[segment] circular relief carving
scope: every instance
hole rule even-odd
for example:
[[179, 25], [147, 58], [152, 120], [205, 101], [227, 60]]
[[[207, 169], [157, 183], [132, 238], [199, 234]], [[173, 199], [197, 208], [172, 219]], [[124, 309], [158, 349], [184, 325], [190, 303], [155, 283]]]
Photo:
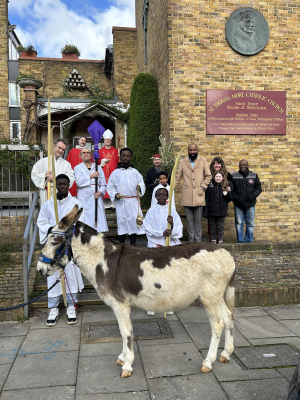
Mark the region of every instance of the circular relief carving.
[[269, 37], [269, 29], [267, 21], [261, 13], [252, 8], [239, 8], [231, 14], [226, 24], [225, 33], [227, 41], [234, 50], [243, 55], [254, 55], [261, 51], [267, 44]]

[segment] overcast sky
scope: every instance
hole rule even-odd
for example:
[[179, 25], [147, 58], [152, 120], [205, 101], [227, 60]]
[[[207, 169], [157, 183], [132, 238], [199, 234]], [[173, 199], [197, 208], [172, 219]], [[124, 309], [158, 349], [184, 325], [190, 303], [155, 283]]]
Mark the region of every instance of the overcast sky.
[[134, 6], [135, 0], [10, 0], [9, 5], [9, 23], [17, 25], [16, 32], [21, 42], [24, 46], [32, 44], [37, 48], [39, 57], [61, 57], [61, 48], [68, 42], [76, 45], [81, 52], [80, 58], [85, 59], [104, 59], [105, 49], [108, 44], [112, 44], [112, 26], [135, 27], [135, 10]]

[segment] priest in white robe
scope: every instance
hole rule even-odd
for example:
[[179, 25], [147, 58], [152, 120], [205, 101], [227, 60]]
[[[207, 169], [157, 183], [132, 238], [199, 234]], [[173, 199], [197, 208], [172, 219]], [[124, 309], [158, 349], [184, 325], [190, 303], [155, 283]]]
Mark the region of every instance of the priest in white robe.
[[[94, 163], [91, 162], [91, 153], [89, 149], [83, 148], [79, 155], [83, 162], [79, 164], [74, 168], [75, 181], [77, 186], [77, 199], [83, 204], [85, 209], [84, 216], [84, 223], [90, 226], [100, 232], [104, 232], [108, 231], [105, 210], [103, 202], [103, 198], [105, 195], [107, 186], [105, 177], [101, 166], [97, 172]], [[97, 227], [95, 227], [95, 199], [97, 199]], [[98, 181], [98, 187], [96, 192], [95, 188], [96, 182], [96, 177]]]
[[[84, 286], [79, 268], [71, 260], [65, 268], [66, 280], [67, 281], [66, 288], [68, 306], [67, 310], [68, 324], [73, 324], [77, 322], [75, 309], [73, 301], [77, 304], [77, 294], [79, 290], [81, 292]], [[76, 204], [81, 208], [82, 204], [76, 198], [72, 197], [68, 190], [70, 183], [68, 176], [61, 174], [56, 177], [57, 191], [57, 204], [59, 221], [73, 209]], [[50, 200], [46, 201], [41, 208], [37, 222], [39, 228], [40, 244], [46, 243], [48, 235], [56, 224], [53, 195]], [[48, 292], [48, 307], [50, 310], [46, 325], [49, 326], [54, 326], [58, 318], [58, 314], [59, 297], [62, 293], [61, 283], [58, 283], [55, 287]], [[52, 286], [56, 280], [60, 278], [60, 272], [56, 271], [55, 273], [47, 278], [47, 282], [48, 288]], [[80, 221], [84, 222], [84, 211], [80, 217]]]
[[136, 235], [140, 235], [145, 233], [143, 225], [137, 227], [136, 219], [138, 215], [142, 216], [142, 212], [137, 192], [141, 196], [143, 196], [145, 192], [145, 186], [142, 175], [131, 165], [132, 151], [128, 148], [123, 148], [120, 152], [120, 158], [121, 162], [118, 165], [116, 170], [114, 170], [110, 176], [107, 187], [107, 191], [112, 202], [116, 204], [116, 208], [119, 242], [121, 243], [125, 243], [125, 234], [130, 235], [130, 245], [136, 245]]
[[[156, 191], [156, 196], [157, 204], [154, 204], [148, 211], [144, 220], [144, 225], [148, 242], [148, 247], [154, 248], [155, 247], [164, 247], [165, 245], [167, 236], [170, 236], [170, 246], [181, 244], [180, 240], [178, 239], [182, 237], [183, 226], [180, 217], [175, 209], [171, 206], [171, 216], [169, 216], [168, 211], [169, 205], [165, 203], [168, 198], [168, 190], [165, 188], [161, 188]], [[172, 229], [168, 229], [167, 225], [169, 221]]]
[[[48, 186], [48, 182], [51, 182], [51, 195], [53, 192], [53, 186], [52, 163], [52, 156], [50, 162], [51, 167], [48, 171], [48, 157], [47, 157], [40, 160], [36, 163], [34, 165], [31, 172], [31, 178], [36, 187], [40, 188], [40, 207], [48, 200], [47, 194]], [[68, 176], [70, 180], [70, 187], [72, 186], [75, 180], [73, 171], [71, 165], [68, 161], [64, 160], [63, 155], [67, 146], [66, 142], [62, 139], [59, 139], [55, 142], [54, 147], [55, 171], [56, 177], [60, 174], [64, 174]]]

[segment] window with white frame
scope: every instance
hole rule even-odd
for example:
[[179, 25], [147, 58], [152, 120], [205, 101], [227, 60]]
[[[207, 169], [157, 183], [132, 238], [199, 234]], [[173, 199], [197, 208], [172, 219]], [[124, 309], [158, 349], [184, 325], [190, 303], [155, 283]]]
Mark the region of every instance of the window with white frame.
[[21, 141], [21, 126], [20, 121], [10, 121], [10, 139], [14, 141], [19, 142]]
[[14, 106], [19, 107], [20, 107], [20, 93], [19, 86], [14, 82], [9, 82], [9, 106], [14, 107]]

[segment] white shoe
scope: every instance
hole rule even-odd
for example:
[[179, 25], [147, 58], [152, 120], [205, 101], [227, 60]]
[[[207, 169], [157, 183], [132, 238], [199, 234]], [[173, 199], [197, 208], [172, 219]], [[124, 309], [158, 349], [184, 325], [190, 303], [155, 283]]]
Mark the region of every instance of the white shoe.
[[155, 314], [155, 312], [153, 311], [147, 311], [147, 315], [150, 316], [154, 316]]
[[77, 322], [76, 313], [75, 307], [73, 305], [69, 305], [67, 308], [67, 320], [69, 325], [75, 324]]
[[165, 313], [168, 315], [173, 315], [175, 313], [171, 311], [170, 311]]
[[51, 308], [47, 319], [46, 325], [49, 326], [55, 326], [58, 319], [59, 311], [57, 307], [53, 307], [55, 308]]

